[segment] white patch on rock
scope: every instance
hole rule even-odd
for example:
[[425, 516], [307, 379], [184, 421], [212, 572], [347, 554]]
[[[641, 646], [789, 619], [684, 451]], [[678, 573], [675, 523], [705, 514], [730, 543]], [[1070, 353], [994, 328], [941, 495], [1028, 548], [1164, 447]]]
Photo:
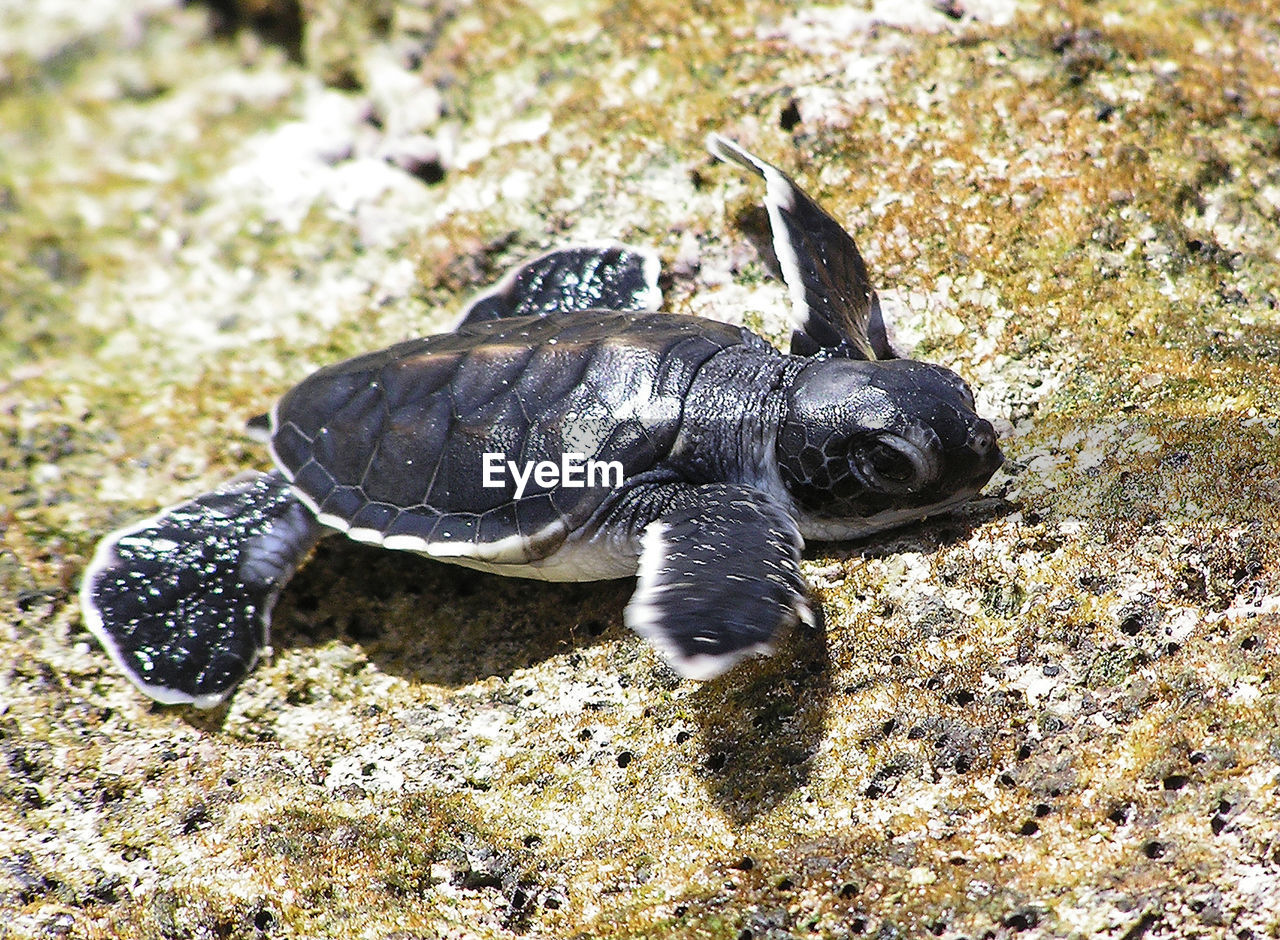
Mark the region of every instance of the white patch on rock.
[[422, 74], [407, 69], [400, 63], [399, 58], [382, 49], [372, 51], [364, 61], [367, 89], [371, 102], [376, 108], [386, 135], [391, 139], [421, 134], [435, 128], [442, 118], [444, 108], [443, 97], [438, 88], [426, 82]]
[[357, 224], [362, 242], [372, 245], [389, 245], [408, 230], [418, 228], [429, 204], [424, 185], [374, 154], [373, 130], [367, 121], [369, 109], [368, 101], [312, 86], [305, 102], [303, 118], [249, 139], [241, 149], [239, 158], [212, 187], [216, 195], [238, 204], [242, 213], [247, 202], [268, 220], [282, 226], [288, 232], [297, 232], [313, 207], [321, 207], [333, 219]]
[[832, 126], [845, 126], [852, 120], [855, 103], [884, 99], [886, 92], [885, 74], [898, 52], [907, 45], [905, 34], [949, 32], [963, 34], [975, 23], [1001, 26], [1010, 22], [1024, 0], [967, 0], [957, 6], [961, 11], [958, 17], [949, 16], [935, 0], [875, 0], [870, 9], [849, 6], [811, 7], [757, 31], [758, 39], [794, 46], [814, 58], [841, 58], [845, 68], [839, 90], [834, 89], [828, 75], [818, 82], [797, 82], [793, 98], [804, 124], [822, 123]]
[[[25, 0], [0, 0], [0, 59], [22, 54], [38, 61], [45, 59], [84, 40], [115, 32], [129, 45], [140, 42], [147, 18], [168, 10], [174, 5], [172, 0], [132, 0], [126, 3], [107, 0], [40, 0], [39, 4]], [[4, 76], [4, 68], [0, 65], [0, 77]]]
[[809, 46], [823, 42], [839, 42], [857, 34], [867, 34], [881, 27], [932, 33], [963, 30], [968, 23], [979, 22], [997, 26], [1009, 23], [1020, 4], [1017, 0], [969, 0], [959, 5], [964, 11], [959, 18], [950, 17], [935, 0], [875, 0], [869, 10], [850, 6], [809, 8], [782, 22], [776, 31], [798, 45]]

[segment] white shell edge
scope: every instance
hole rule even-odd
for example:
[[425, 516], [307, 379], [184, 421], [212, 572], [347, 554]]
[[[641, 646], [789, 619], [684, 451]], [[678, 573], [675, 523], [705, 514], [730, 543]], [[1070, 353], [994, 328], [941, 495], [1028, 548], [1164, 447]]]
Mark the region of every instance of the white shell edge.
[[[532, 535], [513, 535], [491, 543], [464, 541], [431, 541], [412, 535], [386, 535], [375, 529], [351, 526], [347, 520], [320, 510], [314, 499], [291, 484], [292, 493], [315, 515], [318, 522], [325, 526], [338, 531], [359, 542], [393, 550], [413, 552], [441, 559], [466, 559], [484, 563], [521, 565], [528, 563], [528, 548], [539, 541], [556, 537], [565, 529], [564, 523], [552, 523]], [[280, 471], [288, 477], [282, 466]]]

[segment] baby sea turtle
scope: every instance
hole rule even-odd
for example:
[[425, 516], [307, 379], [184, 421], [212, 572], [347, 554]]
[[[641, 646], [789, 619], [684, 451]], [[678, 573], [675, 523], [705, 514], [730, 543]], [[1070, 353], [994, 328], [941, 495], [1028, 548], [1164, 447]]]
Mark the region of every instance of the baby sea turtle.
[[658, 313], [657, 263], [652, 253], [620, 245], [560, 249], [528, 261], [470, 304], [453, 332], [402, 343], [322, 369], [286, 393], [261, 423], [277, 470], [246, 475], [104, 538], [84, 576], [81, 598], [85, 622], [133, 683], [158, 701], [211, 707], [226, 697], [267, 648], [270, 611], [284, 584], [320, 538], [339, 530], [354, 539], [505, 575], [565, 581], [639, 577], [623, 618], [686, 677], [709, 679], [750, 653], [767, 652], [778, 631], [810, 615], [799, 563], [803, 539], [854, 539], [948, 509], [976, 494], [1003, 461], [991, 423], [978, 416], [967, 384], [944, 367], [898, 358], [888, 340], [878, 301], [853, 239], [782, 172], [721, 136], [710, 136], [710, 152], [762, 176], [776, 254], [790, 296], [794, 329], [790, 354], [783, 354], [748, 329], [688, 316]]

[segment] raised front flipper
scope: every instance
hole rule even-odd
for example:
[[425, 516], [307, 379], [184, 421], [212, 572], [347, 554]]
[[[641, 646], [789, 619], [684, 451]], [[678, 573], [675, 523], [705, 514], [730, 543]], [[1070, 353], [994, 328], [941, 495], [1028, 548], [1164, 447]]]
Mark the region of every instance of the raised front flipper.
[[720, 160], [737, 163], [761, 176], [766, 182], [765, 204], [771, 224], [774, 249], [791, 300], [793, 325], [792, 354], [808, 356], [824, 349], [849, 358], [873, 360], [898, 357], [889, 344], [879, 304], [864, 262], [852, 237], [786, 174], [722, 136], [711, 133], [706, 140], [709, 151]]
[[628, 626], [654, 644], [676, 671], [687, 678], [710, 679], [724, 672], [747, 655], [770, 653], [775, 635], [798, 620], [813, 622], [798, 561], [803, 542], [793, 519], [766, 494], [749, 486], [713, 484], [688, 488], [676, 501], [682, 507], [666, 513], [644, 529], [637, 588], [623, 615]]
[[653, 252], [619, 244], [596, 246], [577, 246], [549, 251], [511, 270], [494, 286], [477, 297], [469, 304], [455, 328], [484, 321], [531, 315], [545, 315], [587, 310], [656, 311], [661, 303], [661, 294], [657, 284], [660, 264]]
[[280, 590], [315, 543], [327, 532], [294, 496], [284, 478], [276, 472], [246, 476], [103, 538], [84, 577], [80, 593], [84, 622], [131, 681], [152, 698], [164, 704], [218, 705], [252, 668], [267, 645], [271, 612]]

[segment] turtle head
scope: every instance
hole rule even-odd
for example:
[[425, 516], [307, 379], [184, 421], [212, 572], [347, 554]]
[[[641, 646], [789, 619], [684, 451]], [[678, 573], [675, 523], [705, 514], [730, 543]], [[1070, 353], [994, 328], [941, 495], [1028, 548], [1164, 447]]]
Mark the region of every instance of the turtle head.
[[960, 377], [944, 367], [905, 359], [871, 362], [839, 358], [816, 358], [805, 365], [787, 391], [786, 410], [777, 439], [777, 457], [782, 479], [797, 508], [801, 530], [808, 538], [856, 538], [948, 509], [977, 493], [1003, 461], [992, 425], [976, 413], [972, 393]]

